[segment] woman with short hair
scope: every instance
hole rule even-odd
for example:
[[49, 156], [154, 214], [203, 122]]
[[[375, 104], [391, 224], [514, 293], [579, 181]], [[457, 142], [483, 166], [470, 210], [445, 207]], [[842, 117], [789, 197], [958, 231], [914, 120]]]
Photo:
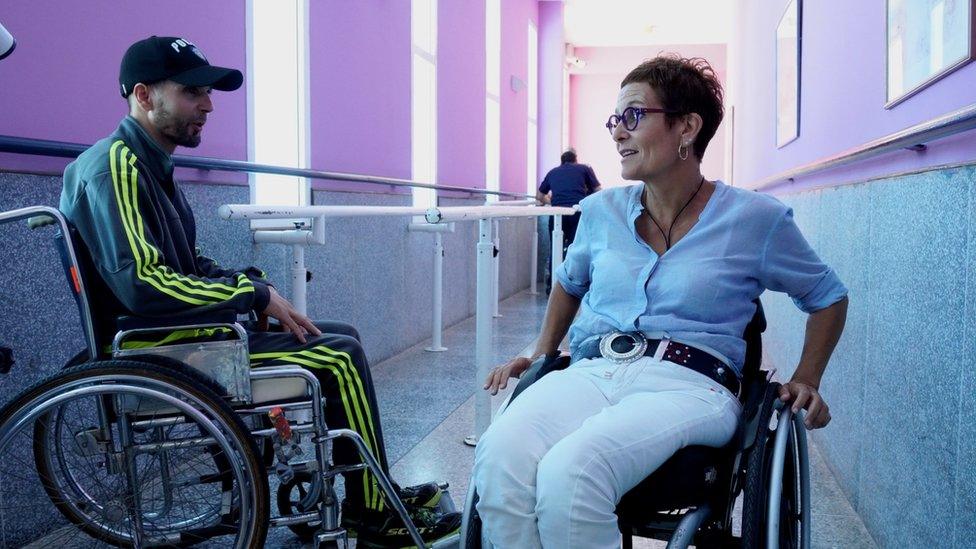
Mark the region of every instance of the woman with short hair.
[[743, 331], [755, 312], [754, 300], [766, 289], [788, 293], [800, 309], [809, 314], [802, 357], [791, 380], [782, 386], [780, 397], [795, 409], [805, 408], [808, 428], [824, 427], [831, 418], [818, 390], [823, 371], [844, 328], [848, 292], [835, 273], [818, 258], [793, 222], [792, 210], [773, 197], [706, 180], [701, 173], [701, 159], [723, 116], [721, 86], [706, 60], [663, 56], [642, 63], [623, 79], [615, 110], [606, 123], [620, 155], [622, 176], [639, 184], [606, 190], [584, 199], [577, 237], [558, 271], [534, 357], [517, 358], [493, 370], [484, 387], [494, 393], [527, 369], [534, 358], [558, 352], [558, 345], [569, 330], [572, 365], [548, 375], [526, 389], [490, 427], [477, 446], [474, 480], [480, 499], [478, 507], [487, 536], [497, 547], [612, 547], [620, 543], [614, 510], [619, 499], [685, 445], [723, 446], [733, 437], [741, 412], [738, 394], [745, 349]]

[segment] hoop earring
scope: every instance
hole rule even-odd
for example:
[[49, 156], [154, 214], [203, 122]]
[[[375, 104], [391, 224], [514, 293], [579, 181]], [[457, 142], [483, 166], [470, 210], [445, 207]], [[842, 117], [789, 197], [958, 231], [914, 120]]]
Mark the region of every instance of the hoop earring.
[[687, 160], [689, 156], [688, 145], [687, 143], [684, 143], [678, 146], [678, 156], [682, 161]]

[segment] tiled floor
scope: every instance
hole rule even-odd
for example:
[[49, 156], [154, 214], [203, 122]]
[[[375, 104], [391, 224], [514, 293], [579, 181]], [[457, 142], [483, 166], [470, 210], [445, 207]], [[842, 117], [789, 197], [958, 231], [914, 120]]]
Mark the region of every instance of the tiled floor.
[[[445, 331], [443, 344], [450, 349], [442, 354], [423, 351], [428, 341], [372, 367], [393, 476], [399, 482], [406, 485], [435, 479], [450, 482], [453, 500], [461, 507], [468, 487], [474, 451], [461, 441], [473, 431], [475, 378], [474, 349], [474, 321], [473, 317]], [[815, 548], [871, 548], [876, 546], [861, 521], [843, 495], [816, 447], [811, 444], [813, 536]], [[504, 301], [500, 306], [501, 318], [495, 320], [495, 334], [492, 347], [496, 363], [528, 351], [542, 322], [546, 298], [523, 292]], [[269, 547], [301, 547], [285, 529], [269, 536]], [[635, 547], [664, 547], [665, 543], [646, 540], [636, 540]], [[496, 409], [511, 387], [492, 399]]]

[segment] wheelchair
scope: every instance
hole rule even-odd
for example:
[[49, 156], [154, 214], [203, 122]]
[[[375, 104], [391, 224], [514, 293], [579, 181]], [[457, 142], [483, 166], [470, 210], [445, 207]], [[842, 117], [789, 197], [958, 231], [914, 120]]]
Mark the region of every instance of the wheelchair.
[[[736, 432], [726, 447], [689, 446], [681, 449], [621, 499], [616, 509], [624, 549], [632, 549], [634, 536], [667, 541], [668, 549], [682, 549], [692, 545], [699, 548], [810, 548], [810, 490], [806, 436], [801, 412], [795, 415], [778, 398], [779, 383], [770, 381], [768, 372], [760, 369], [762, 358], [762, 333], [767, 326], [761, 303], [757, 298], [755, 314], [743, 334], [747, 345], [740, 399], [743, 412]], [[476, 506], [479, 498], [472, 478], [464, 506], [461, 539], [466, 549], [478, 549], [492, 547], [484, 534]], [[538, 358], [524, 374], [501, 411], [527, 387], [548, 373], [569, 367], [570, 356], [553, 356]], [[740, 493], [742, 497], [741, 534], [734, 533], [733, 516]]]
[[[316, 547], [348, 547], [348, 534], [339, 523], [339, 502], [334, 481], [337, 474], [368, 468], [376, 478], [387, 505], [397, 512], [417, 547], [426, 547], [392, 485], [358, 433], [347, 429], [329, 429], [324, 421], [322, 392], [315, 376], [296, 365], [250, 369], [246, 334], [233, 311], [160, 319], [98, 316], [114, 298], [94, 268], [83, 242], [58, 209], [38, 206], [0, 213], [0, 223], [27, 219], [31, 228], [56, 225], [58, 250], [81, 317], [87, 347], [61, 371], [18, 394], [0, 410], [0, 547], [50, 546], [71, 547], [185, 547], [190, 546], [259, 548], [265, 545], [269, 527], [285, 526]], [[361, 464], [337, 466], [330, 461], [332, 440], [350, 439], [361, 455]], [[152, 346], [139, 343], [155, 333], [168, 333], [192, 329], [194, 334], [221, 333], [221, 338], [199, 338]], [[454, 511], [450, 494], [443, 494], [441, 510]], [[456, 538], [438, 541], [433, 547], [456, 547]]]

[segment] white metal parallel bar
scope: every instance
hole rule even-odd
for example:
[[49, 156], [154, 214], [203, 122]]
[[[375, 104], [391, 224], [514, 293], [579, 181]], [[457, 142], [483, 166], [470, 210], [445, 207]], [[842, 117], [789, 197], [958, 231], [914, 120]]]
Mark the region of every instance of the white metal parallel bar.
[[477, 373], [474, 385], [475, 393], [475, 434], [465, 439], [466, 443], [473, 446], [486, 430], [491, 420], [491, 404], [489, 394], [483, 390], [482, 384], [491, 368], [491, 355], [490, 344], [492, 337], [491, 298], [491, 285], [493, 244], [491, 240], [491, 221], [483, 218], [479, 223], [479, 238], [477, 249], [476, 346], [475, 356]]
[[305, 263], [305, 244], [295, 244], [291, 246], [293, 254], [291, 271], [292, 277], [292, 303], [297, 312], [303, 315], [307, 315], [307, 271]]
[[218, 215], [224, 219], [260, 219], [314, 217], [353, 217], [376, 216], [425, 216], [428, 223], [444, 223], [454, 221], [471, 220], [504, 217], [528, 217], [544, 215], [574, 215], [579, 210], [569, 207], [486, 206], [421, 208], [390, 206], [287, 206], [236, 204], [226, 204], [218, 207]]
[[546, 206], [542, 207], [510, 206], [475, 206], [473, 207], [450, 207], [432, 208], [427, 214], [427, 222], [432, 223], [493, 218], [502, 217], [530, 217], [544, 215], [574, 215], [579, 210], [569, 207], [558, 207]]
[[556, 279], [555, 275], [556, 270], [563, 260], [562, 256], [563, 252], [562, 246], [563, 240], [562, 219], [562, 215], [553, 215], [553, 228], [551, 246], [550, 284], [554, 284]]
[[538, 242], [538, 216], [533, 219], [533, 225], [530, 260], [531, 260], [530, 269], [530, 284], [529, 291], [530, 295], [538, 295], [537, 285], [538, 271], [538, 253], [539, 249]]
[[492, 291], [493, 289], [492, 301], [493, 317], [497, 318], [502, 316], [499, 312], [500, 290], [500, 223], [498, 219], [492, 219], [493, 231], [493, 247], [492, 262], [493, 266]]
[[433, 309], [432, 328], [433, 332], [431, 345], [424, 350], [432, 352], [442, 352], [448, 349], [442, 345], [443, 318], [442, 313], [443, 275], [443, 256], [444, 250], [442, 240], [443, 237], [442, 232], [436, 232], [434, 242], [433, 298]]

